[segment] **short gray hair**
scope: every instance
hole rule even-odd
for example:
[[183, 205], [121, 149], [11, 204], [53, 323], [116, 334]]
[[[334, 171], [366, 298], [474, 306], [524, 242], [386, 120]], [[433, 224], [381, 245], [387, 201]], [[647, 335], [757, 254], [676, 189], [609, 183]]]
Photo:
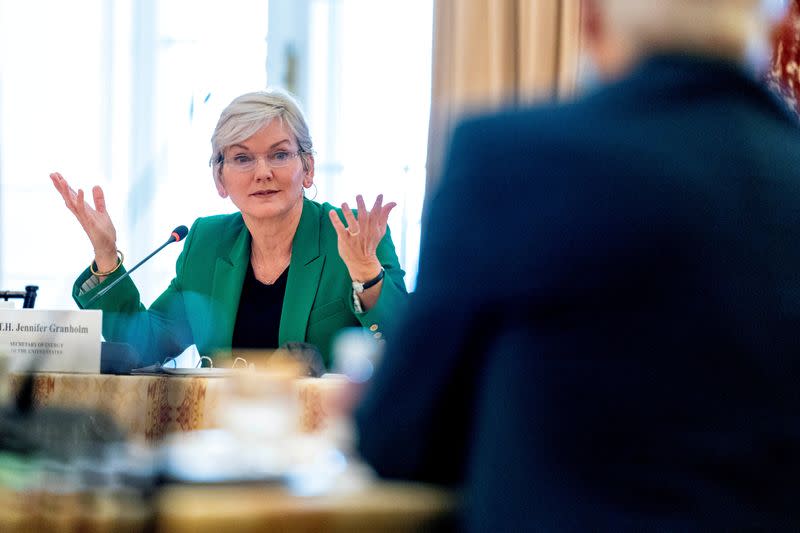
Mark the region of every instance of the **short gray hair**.
[[313, 154], [313, 145], [306, 120], [296, 100], [288, 93], [279, 89], [266, 89], [268, 90], [247, 93], [235, 98], [222, 112], [211, 138], [212, 152], [210, 163], [214, 179], [220, 180], [225, 149], [234, 144], [242, 142], [276, 119], [280, 120], [290, 130], [299, 146], [300, 156], [304, 169], [309, 170], [307, 156]]
[[683, 49], [689, 48], [718, 53], [740, 59], [749, 43], [767, 36], [769, 25], [764, 7], [766, 0], [602, 0], [611, 32], [623, 36], [637, 48], [651, 49], [679, 47]]

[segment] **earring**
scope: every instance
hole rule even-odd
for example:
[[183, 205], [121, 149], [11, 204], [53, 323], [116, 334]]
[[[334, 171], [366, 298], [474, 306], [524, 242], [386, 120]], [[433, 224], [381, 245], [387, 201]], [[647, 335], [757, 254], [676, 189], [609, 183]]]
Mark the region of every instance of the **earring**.
[[[316, 185], [312, 182], [311, 186], [313, 186], [315, 190], [313, 197], [309, 198], [309, 199], [313, 201], [316, 197], [318, 192]], [[310, 188], [309, 186], [308, 188]], [[304, 194], [305, 196], [305, 193]]]

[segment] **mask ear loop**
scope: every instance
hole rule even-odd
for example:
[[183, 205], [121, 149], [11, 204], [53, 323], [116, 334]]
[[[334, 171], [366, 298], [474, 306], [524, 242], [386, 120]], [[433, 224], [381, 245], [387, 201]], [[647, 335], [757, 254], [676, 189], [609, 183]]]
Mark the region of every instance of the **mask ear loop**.
[[249, 368], [248, 362], [244, 358], [240, 357], [236, 357], [233, 363], [232, 368], [237, 368], [237, 364], [242, 363], [242, 368]]
[[202, 368], [203, 360], [205, 360], [209, 362], [209, 368], [214, 368], [213, 360], [210, 357], [206, 356], [201, 356], [196, 366], [196, 368]]

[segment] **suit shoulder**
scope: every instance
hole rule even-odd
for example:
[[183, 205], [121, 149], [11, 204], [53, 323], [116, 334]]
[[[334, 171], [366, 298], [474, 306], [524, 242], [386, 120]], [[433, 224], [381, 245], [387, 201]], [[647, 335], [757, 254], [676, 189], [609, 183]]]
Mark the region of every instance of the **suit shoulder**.
[[197, 218], [192, 226], [191, 230], [201, 233], [213, 233], [227, 230], [228, 229], [239, 229], [243, 223], [241, 213], [236, 213], [210, 216]]
[[611, 129], [595, 110], [589, 108], [582, 102], [546, 105], [513, 110], [503, 110], [489, 115], [472, 117], [463, 121], [454, 132], [445, 166], [453, 173], [473, 174], [471, 169], [478, 168], [494, 169], [495, 173], [512, 169], [528, 176], [534, 170], [545, 164], [550, 168], [566, 168], [584, 161], [591, 161], [596, 157], [595, 140]]
[[552, 105], [545, 105], [519, 109], [506, 109], [491, 114], [474, 116], [463, 120], [454, 132], [453, 146], [458, 147], [465, 143], [471, 145], [478, 143], [491, 148], [503, 147], [503, 151], [522, 145], [527, 149], [536, 144], [548, 144], [561, 139], [570, 137], [578, 130], [585, 130], [585, 125], [593, 120], [587, 116], [593, 112], [581, 102]]
[[337, 214], [341, 215], [342, 211], [341, 207], [338, 207], [327, 202], [320, 203], [322, 204], [317, 203], [318, 208], [320, 211], [320, 216], [327, 217], [330, 210], [333, 210], [337, 212]]
[[202, 239], [211, 239], [216, 242], [235, 239], [239, 234], [244, 226], [244, 221], [240, 212], [230, 214], [209, 216], [197, 218], [190, 229], [189, 238]]

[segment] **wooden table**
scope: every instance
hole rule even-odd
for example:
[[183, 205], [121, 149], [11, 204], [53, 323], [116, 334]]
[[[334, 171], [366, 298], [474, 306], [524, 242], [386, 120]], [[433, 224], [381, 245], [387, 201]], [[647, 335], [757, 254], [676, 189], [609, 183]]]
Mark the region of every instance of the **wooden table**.
[[217, 533], [228, 530], [240, 532], [266, 532], [271, 531], [294, 532], [352, 532], [356, 531], [397, 532], [431, 531], [451, 528], [455, 505], [455, 499], [452, 493], [431, 486], [405, 483], [378, 482], [353, 492], [339, 492], [311, 498], [298, 497], [279, 487], [174, 487], [163, 490], [156, 501], [157, 531], [181, 533]]
[[16, 492], [0, 486], [0, 530], [4, 533], [23, 533], [44, 531], [85, 533], [98, 532], [143, 532], [151, 530], [154, 519], [152, 508], [138, 497], [132, 497], [127, 494], [103, 494], [35, 492]]
[[[213, 533], [228, 531], [414, 531], [438, 529], [453, 517], [456, 501], [451, 493], [431, 486], [368, 480], [359, 489], [333, 490], [322, 496], [300, 498], [279, 484], [215, 486], [170, 485], [159, 490], [154, 499], [146, 501], [133, 494], [107, 492], [74, 494], [46, 486], [37, 489], [17, 491], [0, 485], [0, 531], [143, 531]], [[35, 375], [34, 399], [37, 406], [83, 407], [102, 410], [111, 415], [130, 436], [158, 444], [168, 433], [216, 427], [215, 410], [225, 401], [226, 379], [164, 376], [128, 376], [44, 373]], [[292, 381], [292, 390], [300, 406], [298, 423], [301, 430], [312, 432], [324, 427], [328, 416], [326, 397], [343, 385], [342, 381], [309, 378]], [[24, 376], [12, 376], [12, 388], [18, 391]]]
[[171, 486], [161, 490], [151, 503], [126, 494], [16, 493], [0, 487], [0, 531], [7, 533], [39, 531], [86, 533], [124, 531], [128, 532], [151, 531], [170, 533], [271, 532], [343, 532], [364, 531], [397, 532], [435, 531], [452, 529], [456, 501], [453, 494], [432, 486], [404, 483], [375, 482], [360, 490], [314, 497], [299, 497], [278, 486], [214, 487]]
[[[34, 378], [34, 405], [39, 406], [52, 406], [97, 409], [109, 414], [130, 438], [143, 440], [149, 443], [159, 442], [169, 433], [219, 427], [218, 410], [226, 395], [231, 378], [188, 377], [148, 375], [130, 376], [93, 374], [39, 373]], [[329, 413], [326, 398], [345, 384], [341, 379], [303, 378], [293, 381], [293, 392], [298, 403], [298, 426], [301, 432], [313, 432], [322, 428]], [[11, 375], [11, 389], [18, 392], [25, 375]]]

